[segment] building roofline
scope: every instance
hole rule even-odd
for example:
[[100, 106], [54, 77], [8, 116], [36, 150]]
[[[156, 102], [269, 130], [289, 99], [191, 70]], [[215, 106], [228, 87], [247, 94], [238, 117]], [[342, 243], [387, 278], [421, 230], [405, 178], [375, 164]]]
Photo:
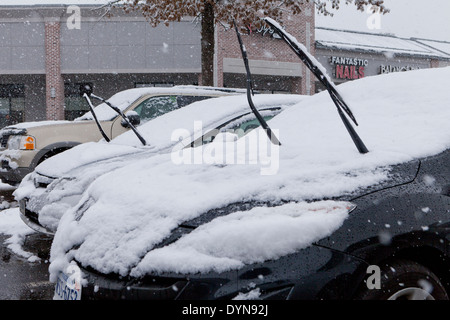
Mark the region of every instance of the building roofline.
[[[317, 25], [315, 29], [331, 31], [347, 33], [352, 34], [358, 34], [372, 36], [391, 38], [412, 42], [421, 46], [425, 46], [435, 51], [440, 54], [432, 55], [434, 54], [409, 53], [404, 51], [394, 52], [396, 55], [405, 56], [418, 57], [430, 59], [446, 60], [450, 60], [450, 53], [444, 51], [422, 42], [423, 41], [428, 41], [441, 43], [450, 45], [450, 42], [439, 40], [420, 38], [411, 37], [411, 38], [400, 37], [393, 34], [380, 34], [361, 31], [346, 30], [342, 29], [338, 29], [323, 27], [317, 27]], [[316, 38], [315, 43], [316, 47], [322, 49], [330, 48], [334, 48], [348, 51], [352, 51], [364, 53], [382, 53], [382, 51], [373, 50], [369, 49], [357, 48], [345, 48], [339, 47], [339, 44], [334, 45], [330, 45], [324, 44], [321, 40]], [[386, 52], [395, 51], [395, 50], [386, 47]]]

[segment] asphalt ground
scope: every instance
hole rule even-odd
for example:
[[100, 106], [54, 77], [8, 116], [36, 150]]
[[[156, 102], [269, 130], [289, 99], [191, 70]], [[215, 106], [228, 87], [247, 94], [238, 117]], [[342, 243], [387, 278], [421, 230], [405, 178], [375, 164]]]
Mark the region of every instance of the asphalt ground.
[[[10, 250], [5, 242], [8, 238], [8, 236], [0, 234], [0, 300], [50, 300], [53, 298], [54, 284], [49, 282], [49, 274], [48, 269], [51, 244], [52, 238], [38, 233], [34, 233], [27, 236], [22, 247], [26, 251], [31, 253], [35, 256], [39, 257], [39, 261], [31, 262]], [[17, 205], [12, 195], [13, 189], [0, 190], [0, 204], [5, 201], [9, 202], [12, 207]]]

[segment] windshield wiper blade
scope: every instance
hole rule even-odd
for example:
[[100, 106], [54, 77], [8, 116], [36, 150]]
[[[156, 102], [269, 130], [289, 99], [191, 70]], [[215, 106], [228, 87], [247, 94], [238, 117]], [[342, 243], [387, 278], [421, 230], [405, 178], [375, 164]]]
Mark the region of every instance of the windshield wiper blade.
[[331, 83], [326, 75], [321, 70], [318, 66], [319, 62], [315, 63], [306, 51], [300, 47], [294, 37], [293, 37], [279, 26], [279, 24], [270, 18], [265, 18], [264, 21], [268, 23], [289, 46], [308, 68], [325, 87], [329, 93], [332, 100], [336, 106], [339, 114], [346, 128], [359, 152], [363, 154], [368, 153], [368, 149], [354, 129], [350, 122], [344, 114], [344, 111], [357, 126], [358, 124], [352, 112], [339, 93], [336, 89], [333, 83]]
[[100, 123], [97, 118], [96, 114], [94, 110], [94, 106], [93, 106], [91, 101], [87, 93], [84, 93], [83, 96], [87, 101], [91, 112], [99, 130], [104, 139], [108, 142], [110, 142], [110, 138], [107, 136], [102, 127]]
[[254, 94], [252, 80], [248, 60], [247, 53], [236, 24], [234, 21], [235, 29], [238, 39], [246, 71], [247, 77], [247, 99], [250, 107], [252, 111], [255, 115], [260, 124], [265, 131], [271, 142], [276, 145], [282, 145], [278, 139], [267, 124], [264, 119], [258, 111], [253, 102], [252, 97]]
[[102, 98], [91, 93], [89, 96], [101, 101], [107, 105], [122, 117], [127, 124], [132, 130], [144, 146], [147, 144], [145, 139], [142, 136], [137, 130], [134, 125], [130, 122], [127, 116], [118, 108], [114, 106], [108, 101]]

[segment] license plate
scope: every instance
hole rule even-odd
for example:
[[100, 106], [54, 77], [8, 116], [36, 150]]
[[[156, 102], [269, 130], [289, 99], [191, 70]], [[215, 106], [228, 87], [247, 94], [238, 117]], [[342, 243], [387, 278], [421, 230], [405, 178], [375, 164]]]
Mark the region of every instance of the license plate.
[[81, 285], [80, 280], [73, 276], [69, 276], [62, 272], [59, 275], [55, 286], [55, 290], [53, 300], [81, 300]]

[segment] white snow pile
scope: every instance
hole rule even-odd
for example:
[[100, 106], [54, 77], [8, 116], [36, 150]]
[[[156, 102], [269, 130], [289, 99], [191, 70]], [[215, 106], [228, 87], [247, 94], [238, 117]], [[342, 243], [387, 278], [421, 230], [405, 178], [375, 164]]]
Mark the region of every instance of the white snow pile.
[[[140, 160], [100, 177], [90, 185], [77, 206], [62, 217], [52, 245], [50, 271], [52, 280], [73, 258], [84, 266], [90, 266], [104, 273], [114, 272], [123, 275], [132, 274], [136, 276], [149, 272], [201, 272], [230, 270], [252, 262], [273, 259], [310, 245], [319, 239], [328, 236], [342, 224], [346, 217], [345, 211], [338, 210], [310, 212], [305, 202], [344, 195], [388, 180], [391, 166], [442, 152], [450, 147], [450, 91], [448, 87], [450, 68], [440, 68], [405, 72], [365, 78], [343, 84], [338, 88], [355, 115], [360, 125], [357, 130], [369, 150], [368, 154], [359, 154], [341, 121], [334, 105], [327, 92], [322, 92], [287, 109], [268, 122], [272, 129], [277, 131], [282, 145], [269, 162], [278, 167], [274, 174], [262, 175], [260, 170], [264, 163], [174, 163], [173, 154], [161, 154], [145, 160]], [[296, 202], [278, 207], [258, 208], [245, 212], [237, 212], [211, 221], [165, 248], [151, 250], [182, 223], [199, 216], [211, 209], [220, 208], [232, 203], [256, 200], [274, 203], [281, 200]], [[258, 151], [258, 145], [250, 145], [245, 150], [237, 149], [238, 156], [250, 158], [250, 154]], [[253, 142], [251, 135], [259, 135], [257, 129], [240, 139], [226, 144], [237, 145], [243, 139]], [[208, 148], [206, 146], [193, 149], [193, 154]]]
[[66, 120], [51, 120], [47, 121], [36, 121], [19, 123], [5, 127], [0, 131], [1, 134], [4, 131], [8, 131], [16, 129], [26, 129], [44, 126], [53, 125], [57, 125], [70, 123], [70, 121]]
[[182, 273], [215, 271], [219, 272], [231, 269], [236, 269], [248, 264], [277, 258], [303, 248], [311, 243], [329, 235], [342, 225], [343, 221], [347, 218], [351, 204], [344, 202], [325, 201], [313, 203], [291, 203], [273, 208], [265, 207], [257, 207], [245, 212], [239, 211], [216, 219], [199, 227], [192, 232], [171, 245], [150, 251], [145, 257], [132, 271], [131, 275], [141, 276], [147, 272], [165, 270], [175, 270]]
[[11, 208], [0, 211], [0, 234], [4, 234], [10, 237], [5, 240], [5, 243], [10, 250], [19, 256], [25, 258], [30, 262], [35, 262], [41, 259], [29, 252], [25, 251], [22, 247], [24, 243], [26, 236], [34, 233], [35, 231], [26, 226], [20, 218], [19, 212], [19, 208], [15, 207], [16, 208]]

